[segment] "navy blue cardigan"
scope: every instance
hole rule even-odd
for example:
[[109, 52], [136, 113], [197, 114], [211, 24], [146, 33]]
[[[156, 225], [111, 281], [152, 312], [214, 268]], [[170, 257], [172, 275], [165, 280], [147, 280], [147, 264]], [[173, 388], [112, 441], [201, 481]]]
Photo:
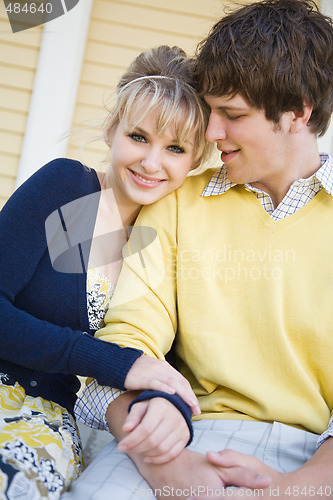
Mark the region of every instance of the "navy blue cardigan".
[[[124, 348], [94, 338], [88, 322], [85, 272], [59, 272], [52, 268], [45, 231], [45, 221], [51, 213], [70, 202], [93, 193], [98, 193], [93, 199], [98, 200], [101, 187], [96, 172], [87, 168], [77, 161], [66, 159], [57, 159], [44, 166], [25, 182], [10, 198], [0, 213], [0, 373], [1, 382], [6, 383], [5, 373], [21, 384], [29, 395], [42, 397], [60, 404], [72, 412], [79, 384], [76, 375], [93, 377], [102, 385], [124, 388], [124, 380], [129, 369], [142, 352], [134, 349]], [[88, 256], [96, 217], [98, 203], [93, 203], [90, 209], [90, 217], [84, 217], [79, 222], [90, 237], [86, 242], [85, 252]]]

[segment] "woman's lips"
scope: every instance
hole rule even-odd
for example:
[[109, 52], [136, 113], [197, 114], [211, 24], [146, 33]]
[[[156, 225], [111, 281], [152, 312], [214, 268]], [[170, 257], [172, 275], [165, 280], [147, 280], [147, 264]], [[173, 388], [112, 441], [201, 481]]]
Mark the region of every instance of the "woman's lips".
[[165, 179], [158, 179], [151, 177], [145, 176], [129, 169], [130, 174], [134, 182], [141, 187], [150, 188], [154, 188], [158, 186], [165, 181], [163, 180]]

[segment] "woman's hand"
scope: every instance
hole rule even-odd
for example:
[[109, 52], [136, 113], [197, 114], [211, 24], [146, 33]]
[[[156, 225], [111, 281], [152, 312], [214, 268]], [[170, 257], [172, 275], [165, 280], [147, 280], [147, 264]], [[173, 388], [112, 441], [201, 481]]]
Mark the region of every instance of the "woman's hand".
[[136, 403], [133, 405], [123, 425], [122, 431], [129, 434], [119, 442], [118, 447], [119, 451], [143, 455], [145, 463], [158, 464], [163, 464], [175, 458], [184, 448], [188, 442], [190, 437], [189, 429], [181, 412], [171, 403], [166, 399], [157, 397], [149, 400]]
[[188, 381], [175, 369], [166, 361], [150, 357], [151, 356], [142, 355], [134, 362], [125, 379], [125, 389], [138, 390], [148, 389], [162, 391], [171, 394], [177, 393], [191, 408], [194, 415], [198, 415], [201, 413], [198, 401], [192, 390]]

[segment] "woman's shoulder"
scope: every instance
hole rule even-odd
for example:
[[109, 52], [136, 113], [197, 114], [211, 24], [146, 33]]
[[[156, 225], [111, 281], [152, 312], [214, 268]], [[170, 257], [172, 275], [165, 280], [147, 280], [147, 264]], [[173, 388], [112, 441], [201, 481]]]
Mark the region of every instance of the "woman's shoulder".
[[40, 168], [22, 184], [16, 189], [5, 205], [3, 210], [17, 209], [19, 206], [21, 211], [32, 210], [38, 201], [39, 210], [49, 212], [60, 206], [93, 193], [100, 191], [100, 184], [97, 176], [96, 171], [88, 168], [78, 161], [65, 158], [58, 158], [46, 164]]
[[55, 198], [69, 200], [75, 199], [96, 192], [100, 190], [100, 185], [96, 171], [87, 167], [80, 162], [76, 160], [65, 158], [57, 158], [44, 165], [39, 169], [24, 183], [26, 190], [39, 192], [39, 197], [49, 196]]
[[66, 158], [58, 158], [49, 162], [39, 169], [34, 175], [45, 176], [49, 177], [51, 176], [59, 179], [59, 181], [73, 177], [81, 176], [80, 177], [96, 179], [97, 174], [95, 170], [87, 167], [77, 160]]

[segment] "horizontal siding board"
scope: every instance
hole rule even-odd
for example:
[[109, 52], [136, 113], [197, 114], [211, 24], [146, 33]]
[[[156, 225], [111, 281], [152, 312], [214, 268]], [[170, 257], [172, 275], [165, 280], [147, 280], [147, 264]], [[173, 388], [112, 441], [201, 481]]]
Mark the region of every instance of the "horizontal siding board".
[[194, 34], [190, 36], [186, 36], [180, 33], [176, 34], [163, 31], [142, 29], [135, 27], [131, 27], [125, 26], [119, 23], [112, 23], [94, 19], [91, 24], [90, 37], [92, 41], [103, 43], [107, 45], [113, 44], [119, 46], [133, 48], [137, 51], [146, 49], [146, 48], [161, 44], [173, 45], [177, 45], [184, 48], [184, 50], [192, 52], [197, 42], [197, 38]]
[[[0, 17], [0, 39], [15, 46], [28, 47], [37, 48], [40, 44], [43, 29], [42, 26], [30, 29], [15, 33], [12, 32], [10, 24], [7, 17]], [[0, 6], [2, 3], [0, 1]]]
[[31, 96], [31, 92], [24, 90], [12, 89], [8, 87], [2, 87], [0, 84], [0, 108], [7, 109], [12, 109], [15, 111], [19, 111], [28, 110]]
[[[88, 62], [87, 62], [82, 70], [81, 81], [87, 82], [101, 86], [105, 86], [105, 83], [109, 81], [114, 81], [114, 69], [109, 66], [102, 66]], [[116, 70], [119, 71], [119, 77], [122, 73], [122, 70]]]
[[86, 165], [92, 168], [94, 168], [100, 171], [106, 171], [107, 167], [106, 159], [107, 151], [99, 152], [86, 148], [80, 150], [74, 146], [70, 146], [68, 150], [68, 157], [77, 160]]
[[12, 65], [14, 60], [16, 64], [19, 67], [31, 69], [36, 67], [38, 59], [39, 52], [39, 48], [31, 47], [16, 46], [12, 44], [1, 41], [0, 37], [0, 68], [3, 63], [7, 65]]
[[79, 132], [75, 132], [78, 130], [83, 130], [85, 129], [90, 131], [90, 135], [92, 134], [95, 136], [102, 136], [102, 132], [101, 132], [103, 124], [107, 116], [107, 111], [105, 107], [101, 106], [98, 108], [92, 108], [88, 106], [84, 105], [78, 105], [76, 108], [73, 123], [73, 140], [75, 137], [75, 135], [79, 135]]
[[5, 153], [11, 153], [14, 151], [21, 151], [21, 149], [23, 141], [23, 134], [12, 133], [5, 130], [0, 130], [0, 151], [4, 152]]
[[2, 183], [2, 178], [1, 176], [6, 177], [12, 179], [16, 177], [19, 161], [19, 157], [16, 155], [11, 154], [7, 154], [1, 151], [0, 155], [0, 183]]
[[110, 99], [110, 93], [112, 90], [111, 86], [107, 89], [105, 84], [105, 86], [95, 86], [88, 83], [82, 83], [80, 86], [77, 98], [77, 103], [80, 104], [88, 103], [92, 106], [99, 109], [103, 108], [105, 103]]
[[2, 64], [1, 69], [1, 75], [0, 79], [2, 84], [8, 86], [24, 89], [32, 90], [33, 86], [34, 79], [35, 73], [31, 68], [20, 68], [15, 66], [7, 65]]
[[13, 110], [5, 110], [0, 108], [0, 126], [4, 128], [10, 132], [18, 132], [24, 135], [27, 119], [27, 114], [25, 113], [14, 112]]
[[97, 63], [114, 65], [122, 68], [126, 68], [129, 64], [138, 54], [138, 49], [129, 48], [103, 44], [92, 41], [89, 43], [86, 54], [86, 61], [92, 61], [97, 64]]
[[[139, 27], [161, 32], [180, 33], [190, 36], [196, 35], [200, 36], [200, 32], [204, 33], [207, 27], [211, 25], [211, 20], [208, 21], [196, 16], [192, 16], [187, 13], [177, 13], [169, 11], [155, 10], [144, 5], [130, 5], [122, 3], [99, 1], [94, 10], [94, 18], [99, 19], [112, 21], [116, 19], [120, 22], [132, 27]], [[198, 29], [201, 25], [201, 29]]]
[[165, 11], [173, 11], [179, 13], [198, 16], [213, 20], [221, 13], [222, 16], [221, 0], [171, 0], [166, 1], [164, 0], [121, 0], [122, 4], [144, 6]]
[[102, 153], [103, 155], [107, 151], [107, 147], [102, 137], [98, 137], [94, 130], [89, 133], [86, 136], [82, 135], [78, 135], [72, 138], [71, 146], [78, 149], [86, 149], [94, 152], [98, 154]]

